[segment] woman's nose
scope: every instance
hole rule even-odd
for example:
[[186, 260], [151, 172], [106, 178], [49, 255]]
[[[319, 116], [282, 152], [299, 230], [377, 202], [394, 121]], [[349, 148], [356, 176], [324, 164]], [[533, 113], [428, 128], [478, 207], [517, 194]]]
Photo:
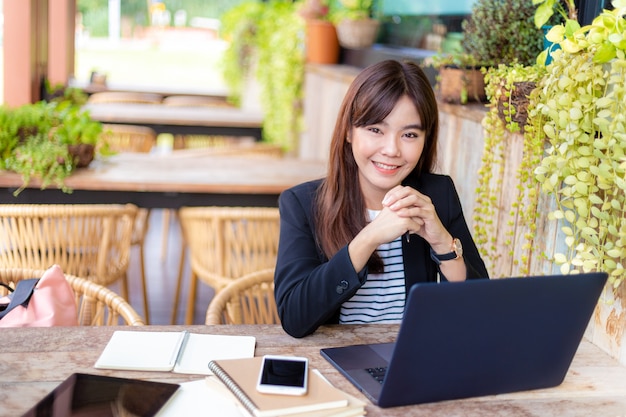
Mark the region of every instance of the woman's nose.
[[398, 156], [399, 154], [399, 148], [397, 138], [396, 138], [392, 135], [386, 135], [384, 139], [383, 145], [381, 151], [384, 155], [394, 156]]

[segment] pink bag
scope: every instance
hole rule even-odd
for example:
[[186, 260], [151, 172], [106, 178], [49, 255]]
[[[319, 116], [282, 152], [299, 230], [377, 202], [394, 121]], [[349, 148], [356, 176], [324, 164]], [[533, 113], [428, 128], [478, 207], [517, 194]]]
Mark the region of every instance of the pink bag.
[[0, 327], [32, 327], [71, 326], [78, 325], [77, 316], [77, 310], [74, 293], [59, 265], [54, 265], [45, 272], [41, 278], [26, 279], [18, 282], [14, 291], [8, 296], [0, 298]]

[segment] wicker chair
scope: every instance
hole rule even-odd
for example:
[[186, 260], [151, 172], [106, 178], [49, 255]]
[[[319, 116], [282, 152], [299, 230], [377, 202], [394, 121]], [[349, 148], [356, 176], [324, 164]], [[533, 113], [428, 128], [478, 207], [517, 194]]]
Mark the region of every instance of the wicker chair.
[[[134, 326], [144, 325], [143, 320], [125, 299], [109, 289], [86, 279], [71, 275], [65, 274], [66, 278], [73, 290], [76, 298], [78, 318], [79, 325], [92, 326], [114, 325], [123, 324]], [[16, 283], [24, 279], [41, 277], [45, 271], [26, 268], [0, 268], [0, 282], [15, 287]], [[0, 295], [6, 295], [5, 290], [0, 287]]]
[[274, 297], [274, 268], [270, 268], [248, 274], [233, 281], [227, 285], [213, 298], [208, 307], [206, 315], [206, 325], [221, 324], [280, 324]]
[[65, 273], [85, 278], [104, 287], [117, 282], [121, 283], [123, 299], [128, 300], [128, 285], [126, 277], [129, 261], [132, 234], [138, 209], [135, 205], [101, 204], [1, 204], [0, 209], [0, 265], [5, 268], [26, 268], [44, 270], [53, 264], [59, 264]]
[[230, 103], [224, 98], [220, 97], [204, 96], [182, 95], [172, 95], [164, 98], [162, 102], [165, 105], [183, 107], [205, 106], [210, 107], [234, 107], [234, 105]]
[[90, 95], [87, 101], [89, 103], [126, 103], [149, 104], [158, 104], [162, 103], [163, 97], [162, 95], [154, 93], [130, 92], [106, 91], [97, 92]]
[[[275, 266], [278, 247], [279, 229], [279, 213], [277, 208], [259, 207], [182, 207], [179, 211], [183, 240], [189, 252], [191, 271], [191, 277], [185, 323], [192, 324], [195, 307], [197, 282], [198, 278], [213, 288], [216, 294], [232, 281], [246, 274]], [[184, 250], [181, 257], [181, 267], [179, 273], [171, 323], [175, 323], [182, 282], [182, 264], [185, 252]]]
[[[103, 124], [103, 129], [101, 146], [106, 143], [110, 151], [119, 152], [130, 152], [149, 153], [156, 144], [157, 136], [155, 131], [149, 127], [132, 125]], [[140, 276], [143, 295], [143, 301], [144, 315], [146, 324], [150, 324], [150, 319], [147, 290], [147, 284], [145, 268], [145, 256], [144, 252], [145, 240], [149, 224], [150, 210], [145, 208], [139, 208], [136, 217], [131, 244], [133, 246], [137, 246], [140, 254]]]
[[154, 130], [145, 126], [114, 124], [102, 124], [103, 130], [99, 147], [106, 144], [109, 150], [116, 152], [132, 152], [149, 153], [156, 144], [156, 140], [157, 136]]

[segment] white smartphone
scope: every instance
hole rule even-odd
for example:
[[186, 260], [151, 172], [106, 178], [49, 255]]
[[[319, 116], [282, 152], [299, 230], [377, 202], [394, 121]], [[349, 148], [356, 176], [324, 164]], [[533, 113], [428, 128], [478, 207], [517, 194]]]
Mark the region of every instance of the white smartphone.
[[296, 395], [303, 395], [307, 393], [308, 387], [308, 359], [305, 357], [289, 356], [271, 355], [264, 355], [257, 383], [257, 390], [262, 393], [271, 394]]

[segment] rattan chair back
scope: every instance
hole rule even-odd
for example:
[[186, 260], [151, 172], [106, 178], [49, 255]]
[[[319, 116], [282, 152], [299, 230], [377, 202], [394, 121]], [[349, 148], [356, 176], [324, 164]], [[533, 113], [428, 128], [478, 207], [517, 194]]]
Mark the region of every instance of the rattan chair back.
[[[141, 317], [124, 298], [107, 288], [81, 277], [65, 274], [67, 280], [74, 292], [77, 306], [78, 320], [79, 325], [92, 326], [107, 326], [123, 324], [134, 326], [145, 325]], [[25, 279], [41, 277], [46, 271], [26, 268], [0, 268], [0, 281], [14, 288], [18, 281]], [[0, 287], [0, 295], [5, 295], [7, 291]]]
[[211, 301], [207, 310], [206, 319], [206, 324], [210, 325], [217, 324], [280, 324], [274, 296], [274, 268], [270, 268], [248, 274], [233, 281], [224, 287]]
[[[217, 293], [229, 283], [244, 275], [267, 268], [273, 268], [276, 262], [279, 234], [279, 216], [278, 207], [182, 207], [179, 211], [179, 216], [184, 244], [187, 250], [190, 262], [191, 280], [187, 310], [186, 323], [191, 324], [195, 307], [196, 283], [198, 279], [212, 287]], [[178, 304], [179, 293], [175, 295], [173, 323]], [[177, 292], [182, 286], [182, 274], [178, 275]]]
[[163, 96], [156, 93], [133, 92], [111, 91], [104, 91], [100, 92], [96, 92], [90, 95], [86, 103], [126, 103], [149, 104], [160, 104], [163, 100]]
[[218, 290], [236, 278], [261, 269], [275, 266], [278, 245], [279, 223], [278, 208], [260, 207], [183, 207], [178, 211], [185, 241], [189, 250], [191, 267], [201, 280]]
[[[106, 286], [126, 277], [128, 265], [133, 227], [138, 208], [131, 204], [122, 205], [110, 204], [2, 204], [0, 208], [0, 266], [7, 268], [27, 268], [44, 270], [54, 264], [59, 264], [65, 273], [86, 278], [96, 283]], [[123, 294], [126, 299], [128, 294]]]
[[156, 144], [157, 135], [153, 129], [145, 126], [114, 124], [102, 124], [103, 129], [100, 142], [99, 147], [106, 145], [110, 151], [117, 152], [128, 152], [149, 153]]

